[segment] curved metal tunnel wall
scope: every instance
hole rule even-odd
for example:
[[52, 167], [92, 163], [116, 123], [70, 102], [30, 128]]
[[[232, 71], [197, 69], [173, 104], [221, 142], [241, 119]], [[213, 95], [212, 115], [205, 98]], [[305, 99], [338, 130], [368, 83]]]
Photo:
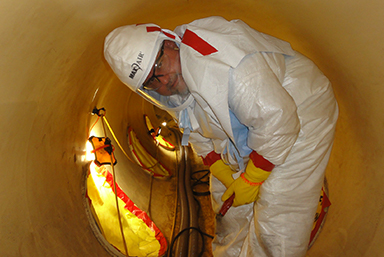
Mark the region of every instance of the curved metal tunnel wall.
[[[145, 1], [102, 0], [21, 0], [17, 1], [3, 0], [0, 4], [0, 83], [1, 155], [0, 203], [0, 256], [109, 256], [92, 233], [84, 210], [81, 193], [83, 168], [85, 164], [82, 157], [91, 121], [90, 113], [94, 106], [106, 107], [110, 121], [118, 137], [124, 138], [129, 115], [149, 107], [138, 98], [138, 107], [128, 106], [128, 100], [137, 97], [118, 81], [104, 60], [102, 54], [103, 41], [106, 35], [117, 26], [136, 23], [155, 22], [163, 27], [172, 29], [177, 25], [211, 15], [220, 15], [228, 19], [240, 18], [258, 30], [289, 41], [294, 48], [311, 58], [332, 81], [340, 109], [340, 114], [333, 151], [327, 173], [332, 204], [322, 232], [307, 256], [383, 256], [382, 243], [384, 236], [383, 192], [384, 142], [383, 136], [384, 118], [383, 88], [384, 52], [384, 3], [378, 0], [358, 1], [329, 0], [321, 1], [280, 0], [256, 1], [149, 0]], [[132, 191], [133, 202], [144, 206], [149, 197], [141, 193], [149, 191], [148, 177], [137, 170], [127, 175], [132, 183], [139, 182], [144, 187]]]

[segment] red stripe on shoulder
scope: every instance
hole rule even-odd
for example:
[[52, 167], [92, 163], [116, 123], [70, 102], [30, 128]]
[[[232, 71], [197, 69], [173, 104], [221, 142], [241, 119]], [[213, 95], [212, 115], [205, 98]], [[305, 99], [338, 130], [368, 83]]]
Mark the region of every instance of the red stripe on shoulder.
[[163, 31], [160, 27], [152, 26], [148, 26], [146, 27], [147, 31], [147, 32], [151, 32], [160, 31], [161, 32], [168, 37], [173, 39], [177, 38], [175, 36], [167, 32]]
[[183, 36], [182, 43], [183, 43], [189, 46], [204, 56], [209, 55], [218, 51], [218, 50], [211, 45], [206, 41], [200, 37], [195, 33], [187, 29], [184, 34]]
[[146, 27], [147, 31], [148, 32], [161, 31], [161, 28], [154, 26], [148, 26]]

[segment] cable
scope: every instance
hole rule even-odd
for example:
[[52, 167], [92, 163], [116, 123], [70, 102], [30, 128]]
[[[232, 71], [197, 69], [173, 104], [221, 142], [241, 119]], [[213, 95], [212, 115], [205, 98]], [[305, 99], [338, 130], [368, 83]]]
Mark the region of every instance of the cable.
[[[202, 170], [199, 170], [191, 173], [191, 180], [193, 181], [192, 186], [193, 194], [197, 196], [205, 196], [210, 195], [210, 191], [209, 190], [204, 192], [199, 192], [195, 190], [195, 187], [201, 185], [205, 185], [209, 187], [209, 177], [210, 171], [206, 169]], [[193, 176], [199, 173], [202, 173], [205, 172], [205, 174], [203, 174], [199, 179]], [[204, 181], [205, 178], [207, 178], [208, 179]]]
[[[113, 163], [112, 155], [110, 153], [111, 164], [113, 176], [113, 182], [115, 195], [115, 199], [117, 211], [117, 214], [119, 222], [120, 229], [123, 241], [124, 248], [125, 250], [126, 256], [129, 256], [126, 242], [122, 224], [121, 219], [121, 215], [120, 213], [118, 199], [116, 185], [116, 178], [115, 171]], [[104, 134], [105, 137], [106, 135], [106, 133], [104, 121], [104, 115], [102, 115], [102, 122]]]
[[114, 133], [108, 121], [104, 115], [102, 117], [106, 124], [112, 136], [119, 147], [120, 149], [123, 153], [131, 162], [135, 163], [137, 162], [134, 162], [124, 150]]
[[[197, 213], [201, 213], [201, 204], [199, 200], [198, 200], [196, 196], [206, 196], [210, 195], [210, 194], [209, 190], [208, 190], [204, 192], [197, 192], [195, 189], [196, 186], [204, 185], [208, 187], [209, 189], [209, 177], [210, 171], [205, 169], [203, 170], [198, 170], [191, 173], [190, 176], [191, 181], [193, 181], [191, 188], [193, 191], [193, 198], [197, 207]], [[202, 240], [202, 249], [200, 254], [199, 255], [201, 257], [205, 250], [205, 241], [203, 237]], [[212, 238], [214, 237], [210, 236], [208, 237]], [[203, 234], [207, 235], [206, 233]], [[197, 226], [199, 226], [198, 223]]]
[[204, 236], [206, 236], [212, 239], [214, 238], [214, 237], [202, 231], [198, 228], [194, 227], [187, 227], [179, 232], [172, 241], [170, 247], [170, 253], [169, 257], [172, 257], [172, 252], [173, 246], [176, 240], [186, 231], [192, 230], [196, 230], [201, 235], [202, 243], [202, 250], [199, 254], [199, 256], [203, 256], [201, 255], [203, 254], [205, 249], [204, 244]]

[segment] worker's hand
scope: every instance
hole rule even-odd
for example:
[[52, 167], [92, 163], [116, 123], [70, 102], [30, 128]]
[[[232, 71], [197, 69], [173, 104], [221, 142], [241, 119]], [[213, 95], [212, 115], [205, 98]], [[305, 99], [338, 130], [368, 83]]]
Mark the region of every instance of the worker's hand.
[[250, 160], [246, 168], [246, 171], [229, 186], [225, 192], [222, 197], [223, 202], [228, 199], [231, 195], [235, 194], [233, 205], [234, 207], [254, 202], [258, 199], [259, 191], [261, 184], [270, 176], [270, 171], [266, 171], [255, 166], [252, 160]]
[[212, 175], [214, 176], [222, 183], [228, 188], [234, 181], [233, 177], [232, 176], [235, 172], [227, 165], [220, 159], [221, 160], [218, 160], [209, 167], [211, 168], [209, 168]]

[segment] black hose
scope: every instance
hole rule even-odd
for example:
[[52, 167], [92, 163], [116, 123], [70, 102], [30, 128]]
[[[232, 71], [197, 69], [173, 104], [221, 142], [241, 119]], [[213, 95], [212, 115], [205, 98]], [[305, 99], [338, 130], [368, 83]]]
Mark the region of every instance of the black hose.
[[[198, 255], [198, 257], [202, 257], [205, 249], [204, 246], [204, 236], [208, 237], [212, 239], [214, 238], [214, 237], [202, 231], [198, 228], [194, 227], [189, 227], [180, 231], [175, 237], [172, 241], [170, 246], [170, 250], [172, 253], [172, 249], [174, 245], [174, 244], [179, 237], [186, 232], [190, 230], [195, 230], [200, 234], [202, 242], [202, 249]], [[170, 254], [169, 257], [172, 257], [172, 254]]]

